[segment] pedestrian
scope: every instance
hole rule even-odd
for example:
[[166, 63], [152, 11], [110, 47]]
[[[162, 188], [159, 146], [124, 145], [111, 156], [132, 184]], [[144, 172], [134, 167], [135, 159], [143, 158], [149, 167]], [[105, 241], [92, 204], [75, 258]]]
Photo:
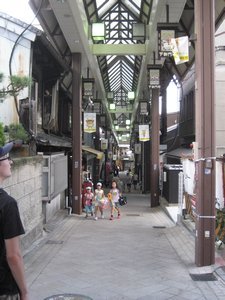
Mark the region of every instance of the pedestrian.
[[98, 210], [99, 210], [101, 214], [101, 218], [104, 219], [103, 208], [105, 200], [104, 190], [102, 189], [102, 185], [99, 181], [96, 186], [97, 188], [95, 190], [94, 202], [95, 210], [95, 215], [94, 219], [97, 220], [98, 220], [98, 215], [97, 217]]
[[119, 200], [119, 198], [121, 195], [120, 191], [117, 186], [117, 182], [116, 181], [112, 181], [112, 188], [110, 190], [108, 197], [110, 201], [111, 211], [110, 221], [111, 219], [112, 221], [114, 217], [113, 214], [114, 210], [116, 210], [118, 214], [118, 220], [120, 217]]
[[29, 300], [28, 291], [25, 278], [24, 265], [20, 245], [20, 235], [25, 233], [21, 220], [16, 200], [9, 195], [1, 188], [3, 181], [11, 176], [11, 171], [12, 161], [9, 156], [9, 154], [14, 144], [11, 142], [0, 148], [0, 299], [5, 300]]
[[138, 189], [137, 188], [138, 179], [138, 175], [136, 172], [133, 176], [133, 182], [134, 190]]
[[92, 203], [94, 196], [94, 195], [91, 190], [91, 187], [90, 186], [86, 187], [86, 193], [84, 195], [84, 200], [85, 208], [86, 216], [85, 214], [86, 219], [88, 217], [88, 213], [90, 213], [92, 217], [93, 215], [93, 207]]
[[127, 184], [127, 176], [125, 172], [124, 171], [119, 173], [119, 177], [118, 177], [120, 181], [120, 188], [118, 184], [118, 187], [120, 190], [121, 191], [124, 193], [125, 193]]
[[131, 172], [128, 171], [127, 174], [127, 178], [126, 183], [127, 181], [127, 186], [128, 192], [131, 192], [132, 179], [132, 175]]

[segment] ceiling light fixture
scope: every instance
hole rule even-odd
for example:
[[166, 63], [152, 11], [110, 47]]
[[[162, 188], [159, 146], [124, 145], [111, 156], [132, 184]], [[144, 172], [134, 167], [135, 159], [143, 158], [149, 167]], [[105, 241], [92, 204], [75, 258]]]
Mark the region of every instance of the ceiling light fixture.
[[145, 40], [146, 32], [146, 28], [145, 24], [141, 23], [133, 23], [132, 26], [132, 39], [135, 40]]
[[133, 100], [135, 97], [135, 92], [134, 91], [130, 91], [129, 93], [128, 91], [128, 98], [129, 100]]
[[104, 40], [105, 38], [105, 23], [103, 22], [101, 23], [93, 23], [92, 26], [92, 36], [93, 40], [97, 41]]
[[114, 92], [113, 91], [109, 91], [108, 93], [107, 91], [107, 99], [113, 100], [114, 98]]
[[110, 103], [109, 106], [110, 111], [111, 110], [115, 110], [116, 108], [116, 107], [115, 103]]

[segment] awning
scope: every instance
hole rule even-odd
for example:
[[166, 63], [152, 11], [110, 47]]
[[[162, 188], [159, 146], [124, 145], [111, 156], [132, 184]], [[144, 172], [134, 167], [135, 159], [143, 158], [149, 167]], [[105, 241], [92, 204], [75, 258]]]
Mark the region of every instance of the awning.
[[191, 157], [192, 155], [192, 149], [190, 148], [178, 148], [176, 149], [175, 149], [171, 151], [166, 153], [166, 156], [177, 158], [187, 157]]
[[82, 150], [96, 155], [97, 157], [97, 159], [101, 160], [103, 157], [104, 153], [95, 149], [92, 148], [88, 146], [82, 145]]
[[66, 137], [62, 137], [55, 135], [51, 134], [47, 134], [43, 132], [38, 132], [37, 135], [36, 139], [36, 143], [39, 145], [56, 147], [67, 148], [71, 149], [72, 145], [71, 144], [71, 139]]

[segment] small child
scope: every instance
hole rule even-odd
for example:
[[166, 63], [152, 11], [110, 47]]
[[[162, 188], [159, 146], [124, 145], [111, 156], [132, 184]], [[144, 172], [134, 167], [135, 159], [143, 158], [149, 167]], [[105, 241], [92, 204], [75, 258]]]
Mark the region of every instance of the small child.
[[101, 218], [104, 219], [103, 211], [103, 207], [105, 198], [104, 192], [102, 188], [102, 184], [100, 183], [101, 182], [97, 183], [97, 189], [95, 189], [95, 204], [94, 202], [95, 208], [95, 218], [93, 219], [98, 220], [97, 214], [98, 210], [99, 210], [101, 214]]
[[89, 186], [87, 187], [86, 188], [86, 193], [84, 195], [84, 201], [85, 207], [86, 217], [85, 215], [86, 219], [88, 217], [88, 213], [91, 213], [91, 216], [93, 216], [93, 212], [92, 203], [94, 196], [94, 195], [91, 190], [91, 187]]
[[120, 198], [121, 194], [118, 188], [117, 187], [117, 183], [116, 181], [112, 181], [112, 187], [110, 191], [110, 197], [109, 197], [111, 209], [111, 215], [110, 220], [113, 220], [113, 213], [114, 209], [117, 210], [118, 214], [118, 220], [120, 217], [119, 200], [119, 196]]

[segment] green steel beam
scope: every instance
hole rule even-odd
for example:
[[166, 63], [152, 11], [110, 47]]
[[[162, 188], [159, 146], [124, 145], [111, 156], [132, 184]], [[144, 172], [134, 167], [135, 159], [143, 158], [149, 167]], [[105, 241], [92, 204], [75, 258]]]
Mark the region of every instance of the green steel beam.
[[130, 110], [126, 109], [117, 109], [115, 110], [109, 110], [110, 115], [111, 114], [124, 113], [133, 113], [133, 110], [129, 109]]
[[92, 53], [97, 56], [114, 55], [135, 55], [139, 56], [146, 55], [146, 45], [144, 44], [91, 44], [90, 47]]

